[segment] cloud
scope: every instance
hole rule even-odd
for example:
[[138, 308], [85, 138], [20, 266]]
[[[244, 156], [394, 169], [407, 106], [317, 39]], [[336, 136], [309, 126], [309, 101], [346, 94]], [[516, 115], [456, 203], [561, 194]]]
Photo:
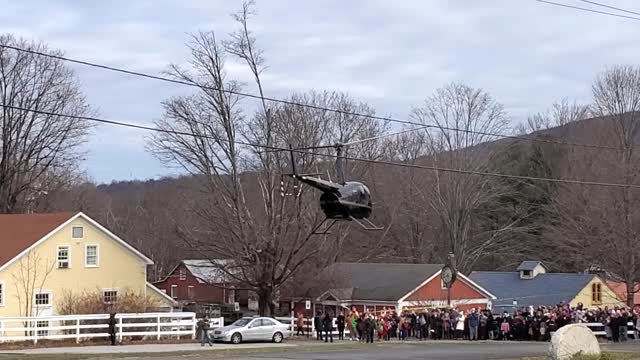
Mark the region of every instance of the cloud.
[[[324, 1], [258, 0], [258, 14], [252, 25], [270, 68], [264, 73], [264, 83], [269, 95], [281, 97], [311, 88], [341, 90], [373, 105], [379, 113], [406, 117], [411, 109], [440, 86], [457, 80], [487, 90], [503, 103], [515, 121], [522, 121], [528, 114], [543, 110], [555, 100], [565, 97], [588, 101], [591, 81], [597, 73], [609, 66], [620, 63], [636, 63], [640, 51], [636, 45], [637, 22], [549, 6], [534, 1], [410, 0], [392, 2], [380, 0]], [[228, 15], [239, 8], [240, 1], [182, 0], [150, 0], [95, 2], [63, 0], [0, 0], [0, 30], [47, 43], [63, 50], [71, 57], [158, 74], [170, 63], [187, 64], [188, 52], [184, 45], [190, 33], [200, 30], [215, 30], [220, 39], [237, 27]], [[170, 96], [190, 93], [189, 88], [74, 65], [89, 101], [100, 110], [100, 116], [149, 125], [161, 115], [160, 102]], [[89, 145], [88, 172], [101, 181], [175, 173], [152, 158], [145, 150], [141, 132], [105, 126], [93, 135]], [[229, 60], [229, 76], [250, 83], [251, 75], [242, 64]], [[638, 10], [635, 0], [619, 0], [617, 6]], [[250, 110], [254, 103], [248, 100], [243, 102]]]

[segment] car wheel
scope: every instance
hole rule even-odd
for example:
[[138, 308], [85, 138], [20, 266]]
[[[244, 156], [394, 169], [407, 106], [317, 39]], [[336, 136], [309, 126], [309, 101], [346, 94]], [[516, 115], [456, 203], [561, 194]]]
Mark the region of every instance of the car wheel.
[[237, 333], [234, 333], [231, 338], [231, 342], [234, 344], [240, 344], [242, 342], [242, 338], [241, 334]]
[[283, 340], [283, 334], [279, 332], [276, 332], [273, 336], [272, 340], [273, 340], [274, 343], [281, 343]]

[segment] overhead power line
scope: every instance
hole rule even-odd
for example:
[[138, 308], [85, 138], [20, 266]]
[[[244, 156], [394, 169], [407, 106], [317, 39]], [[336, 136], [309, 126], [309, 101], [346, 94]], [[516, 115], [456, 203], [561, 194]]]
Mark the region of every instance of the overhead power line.
[[608, 12], [581, 7], [551, 1], [545, 0], [535, 0], [535, 1], [555, 6], [563, 7], [578, 10], [594, 13], [623, 18], [640, 21], [640, 17], [636, 17]]
[[607, 8], [618, 11], [632, 14], [636, 15], [640, 15], [640, 12], [637, 12], [617, 7], [612, 6], [594, 1], [586, 0], [578, 0], [586, 3]]
[[332, 145], [319, 145], [317, 146], [299, 147], [295, 149], [299, 150], [322, 149], [325, 148], [334, 148], [338, 146], [350, 146], [355, 145], [366, 142], [399, 135], [420, 130], [428, 128], [426, 126], [422, 126], [413, 128], [391, 133], [384, 134], [367, 138], [361, 139], [356, 140], [344, 143], [340, 143]]
[[196, 83], [124, 69], [66, 57], [32, 50], [9, 45], [4, 45], [0, 44], [1, 47], [18, 51], [51, 58], [87, 66], [126, 74], [161, 81], [204, 89], [223, 92], [229, 94], [250, 98], [265, 100], [271, 102], [284, 104], [340, 114], [396, 123], [440, 130], [460, 132], [507, 139], [572, 146], [596, 149], [623, 150], [616, 147], [592, 144], [586, 144], [539, 138], [528, 136], [507, 135], [473, 130], [441, 126], [431, 125], [413, 121], [340, 110], [310, 104], [306, 104], [288, 100], [267, 97], [226, 89], [202, 85]]
[[[624, 188], [640, 188], [640, 184], [631, 184], [613, 183], [553, 178], [536, 177], [517, 175], [449, 168], [403, 163], [381, 160], [376, 160], [344, 156], [344, 159], [351, 161], [408, 168], [421, 169], [440, 172], [456, 173], [460, 174], [501, 178], [519, 180], [537, 181], [581, 185], [609, 187]], [[57, 117], [64, 117], [73, 119], [82, 120], [150, 131], [201, 138], [205, 138], [220, 141], [220, 139], [215, 137], [179, 131], [170, 130], [118, 121], [86, 116], [68, 115], [47, 111], [24, 108], [10, 105], [0, 104], [1, 107], [16, 110]], [[284, 147], [270, 146], [260, 144], [235, 141], [234, 144], [247, 146], [269, 150], [286, 151], [292, 151], [297, 153], [322, 157], [337, 158], [338, 156], [334, 154], [328, 154], [308, 151], [301, 149], [289, 149]]]

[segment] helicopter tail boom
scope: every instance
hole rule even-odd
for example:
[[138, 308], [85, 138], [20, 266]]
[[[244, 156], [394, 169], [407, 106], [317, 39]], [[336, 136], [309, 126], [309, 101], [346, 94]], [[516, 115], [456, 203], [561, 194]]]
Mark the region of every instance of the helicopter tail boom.
[[289, 143], [290, 160], [291, 158], [292, 174], [293, 176], [297, 177], [297, 171], [296, 167], [294, 154], [292, 145], [290, 144]]

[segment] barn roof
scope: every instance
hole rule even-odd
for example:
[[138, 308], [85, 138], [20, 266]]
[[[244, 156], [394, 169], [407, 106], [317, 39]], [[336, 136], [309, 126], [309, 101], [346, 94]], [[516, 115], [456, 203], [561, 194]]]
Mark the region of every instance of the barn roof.
[[[323, 272], [331, 274], [335, 277], [340, 277], [339, 294], [348, 294], [352, 297], [348, 300], [378, 301], [397, 301], [442, 269], [443, 264], [405, 264], [373, 263], [335, 263], [326, 268]], [[344, 291], [348, 288], [352, 291]]]
[[[531, 279], [521, 279], [519, 272], [491, 272], [477, 271], [470, 274], [469, 278], [498, 297], [494, 301], [494, 307], [510, 308], [514, 306], [520, 307], [527, 306], [554, 305], [564, 302], [568, 302], [575, 298], [579, 293], [596, 275], [590, 274], [568, 273], [542, 273]], [[512, 303], [517, 300], [516, 306]]]
[[228, 266], [232, 265], [232, 260], [222, 259], [207, 260], [195, 259], [183, 260], [182, 262], [185, 266], [197, 279], [199, 283], [218, 284], [233, 281], [229, 275], [222, 270], [223, 267], [228, 272], [233, 271]]
[[48, 234], [73, 217], [76, 213], [66, 212], [61, 213], [31, 214], [4, 214], [0, 215], [0, 265], [3, 265], [13, 259], [25, 250], [30, 247]]

